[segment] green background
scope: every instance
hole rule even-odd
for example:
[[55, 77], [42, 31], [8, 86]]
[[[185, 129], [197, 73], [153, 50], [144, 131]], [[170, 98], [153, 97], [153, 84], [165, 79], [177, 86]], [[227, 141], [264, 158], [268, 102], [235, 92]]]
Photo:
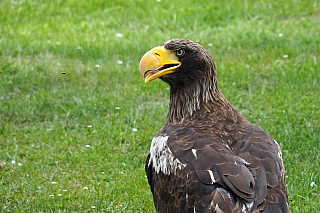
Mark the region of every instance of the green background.
[[0, 187], [0, 212], [154, 212], [152, 197], [145, 177], [144, 164], [153, 135], [165, 122], [168, 105], [169, 87], [159, 80], [145, 84], [139, 75], [138, 68], [140, 58], [147, 51], [171, 38], [187, 38], [200, 43], [209, 51], [216, 62], [219, 88], [228, 99], [248, 120], [264, 129], [278, 141], [282, 149], [285, 167], [290, 208], [292, 212], [320, 212], [319, 144], [320, 140], [320, 2], [315, 0], [262, 0], [226, 1], [154, 0], [150, 1], [134, 0], [93, 1], [77, 0], [1, 0], [0, 5]]

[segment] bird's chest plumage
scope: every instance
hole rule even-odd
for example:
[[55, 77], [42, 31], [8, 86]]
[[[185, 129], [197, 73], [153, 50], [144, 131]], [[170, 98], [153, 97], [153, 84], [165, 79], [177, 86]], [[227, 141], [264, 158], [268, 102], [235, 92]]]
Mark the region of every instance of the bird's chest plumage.
[[175, 158], [170, 149], [168, 146], [167, 139], [168, 141], [169, 136], [158, 136], [153, 138], [150, 150], [150, 160], [148, 164], [152, 164], [152, 166], [159, 175], [159, 171], [160, 172], [166, 175], [170, 175], [171, 173], [176, 174], [177, 170], [181, 170], [186, 167], [186, 165], [180, 162], [179, 159]]

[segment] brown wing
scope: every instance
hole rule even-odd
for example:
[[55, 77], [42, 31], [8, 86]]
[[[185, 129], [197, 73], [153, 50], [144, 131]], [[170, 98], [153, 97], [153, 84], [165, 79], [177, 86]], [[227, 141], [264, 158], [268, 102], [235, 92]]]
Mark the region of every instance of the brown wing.
[[[179, 125], [170, 125], [163, 128], [157, 135], [164, 135], [169, 136], [167, 142], [168, 146], [174, 157], [187, 166], [180, 170], [178, 168], [176, 173], [164, 174], [161, 171], [157, 173], [150, 162], [153, 159], [148, 158], [146, 164], [146, 170], [150, 186], [152, 191], [157, 212], [243, 212], [250, 212], [256, 209], [260, 210], [265, 209], [265, 212], [271, 212], [271, 208], [274, 212], [289, 212], [286, 208], [286, 196], [284, 179], [281, 175], [281, 170], [283, 170], [282, 160], [279, 159], [278, 148], [273, 139], [261, 129], [252, 125], [242, 128], [238, 127], [235, 134], [222, 135], [220, 134], [211, 134], [210, 138], [204, 136], [195, 128]], [[229, 145], [226, 141], [233, 142]]]
[[258, 210], [265, 210], [262, 212], [289, 212], [287, 201], [287, 194], [285, 180], [285, 174], [281, 152], [279, 145], [272, 137], [259, 127], [251, 124], [248, 122], [240, 125], [228, 134], [221, 136], [224, 141], [229, 141], [233, 153], [246, 161], [251, 172], [257, 182], [255, 205]]

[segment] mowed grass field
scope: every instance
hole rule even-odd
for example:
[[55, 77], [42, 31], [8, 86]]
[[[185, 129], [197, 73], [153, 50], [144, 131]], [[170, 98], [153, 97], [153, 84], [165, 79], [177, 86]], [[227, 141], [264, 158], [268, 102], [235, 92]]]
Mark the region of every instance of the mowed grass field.
[[171, 38], [187, 38], [202, 44], [211, 54], [217, 65], [218, 82], [220, 89], [228, 99], [248, 120], [264, 129], [278, 141], [282, 149], [285, 167], [290, 208], [292, 212], [320, 212], [320, 2], [316, 0], [267, 0], [223, 1], [155, 0], [145, 1], [139, 0], [87, 1], [83, 0], [53, 1], [29, 0], [1, 0], [0, 5], [0, 212], [154, 212], [152, 197], [145, 176], [144, 165], [153, 134], [163, 126], [166, 118], [169, 90], [168, 86], [159, 80], [145, 84], [138, 72], [139, 60], [145, 52]]

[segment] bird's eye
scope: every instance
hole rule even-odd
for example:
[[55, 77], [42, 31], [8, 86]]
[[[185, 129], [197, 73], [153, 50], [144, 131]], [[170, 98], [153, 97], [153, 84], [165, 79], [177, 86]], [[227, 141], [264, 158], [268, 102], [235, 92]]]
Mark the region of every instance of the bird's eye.
[[175, 52], [178, 57], [182, 57], [185, 53], [185, 51], [181, 49], [177, 49], [179, 50], [175, 50], [177, 51]]

